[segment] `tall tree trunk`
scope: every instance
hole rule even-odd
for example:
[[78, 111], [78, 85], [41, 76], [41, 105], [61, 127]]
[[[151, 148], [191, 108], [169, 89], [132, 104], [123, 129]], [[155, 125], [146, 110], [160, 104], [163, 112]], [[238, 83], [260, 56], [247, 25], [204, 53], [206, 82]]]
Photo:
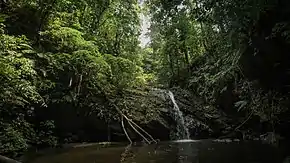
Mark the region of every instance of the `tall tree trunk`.
[[207, 40], [205, 33], [204, 27], [202, 22], [200, 23], [201, 29], [201, 33], [202, 37], [205, 37], [203, 38], [202, 39], [202, 43], [206, 51], [208, 51]]
[[183, 42], [183, 51], [185, 59], [187, 71], [190, 72], [190, 64], [188, 50], [185, 43], [185, 39]]
[[110, 122], [110, 118], [107, 123], [108, 123], [107, 126], [107, 130], [108, 140], [106, 141], [111, 142], [111, 135]]
[[172, 74], [173, 77], [175, 75], [174, 70], [174, 68], [173, 57], [171, 53], [169, 55], [169, 61], [170, 67]]
[[[39, 45], [40, 38], [40, 36], [39, 32], [42, 31], [43, 26], [49, 17], [51, 13], [50, 11], [52, 10], [56, 3], [56, 0], [52, 0], [50, 3], [46, 3], [42, 0], [39, 1], [40, 10], [39, 8], [40, 14], [39, 12], [40, 16], [40, 22], [39, 22], [37, 30], [38, 34], [36, 40], [36, 41]], [[50, 6], [47, 6], [48, 5]]]

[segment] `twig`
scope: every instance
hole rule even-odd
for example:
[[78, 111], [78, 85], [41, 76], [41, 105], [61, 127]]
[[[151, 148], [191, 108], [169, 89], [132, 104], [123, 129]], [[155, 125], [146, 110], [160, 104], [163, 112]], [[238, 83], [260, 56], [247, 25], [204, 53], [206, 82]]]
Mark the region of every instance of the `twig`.
[[245, 121], [238, 126], [236, 127], [234, 131], [238, 130], [238, 129], [244, 125], [251, 117], [252, 116], [254, 111], [252, 111]]
[[68, 87], [71, 87], [72, 85], [72, 78], [71, 76], [70, 81]]

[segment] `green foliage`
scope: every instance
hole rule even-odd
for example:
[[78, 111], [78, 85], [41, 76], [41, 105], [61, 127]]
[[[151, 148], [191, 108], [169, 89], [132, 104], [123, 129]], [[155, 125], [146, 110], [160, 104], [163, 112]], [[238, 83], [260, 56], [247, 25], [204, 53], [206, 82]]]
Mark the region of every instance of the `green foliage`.
[[121, 89], [133, 87], [138, 85], [138, 82], [136, 82], [137, 77], [141, 75], [142, 71], [142, 69], [133, 62], [127, 59], [119, 57], [115, 57], [110, 55], [104, 55], [105, 59], [110, 65], [112, 72], [112, 84]]
[[44, 146], [52, 147], [57, 145], [57, 139], [54, 135], [55, 126], [54, 122], [50, 120], [51, 121], [44, 121], [40, 122], [38, 126], [37, 127], [36, 131], [37, 135], [33, 141], [32, 142], [37, 145]]
[[[287, 50], [278, 50], [289, 46], [288, 38], [289, 34], [289, 18], [285, 17], [281, 18], [281, 15], [287, 16], [286, 8], [289, 7], [289, 3], [285, 1], [265, 1], [263, 0], [255, 2], [251, 1], [225, 0], [210, 1], [206, 0], [190, 1], [192, 0], [173, 1], [147, 0], [147, 13], [151, 18], [151, 26], [150, 35], [152, 40], [150, 46], [153, 50], [154, 55], [160, 60], [161, 68], [157, 69], [159, 81], [171, 87], [175, 85], [192, 90], [192, 92], [205, 100], [208, 105], [212, 105], [225, 111], [229, 110], [250, 118], [255, 116], [259, 117], [261, 122], [268, 122], [273, 128], [277, 125], [278, 121], [286, 121], [279, 119], [288, 110], [285, 104], [287, 100], [287, 95], [281, 93], [289, 92], [288, 88], [285, 84], [288, 79], [288, 62], [280, 62], [289, 56]], [[278, 90], [274, 87], [282, 84], [284, 90]], [[254, 74], [257, 81], [252, 81]], [[276, 76], [277, 74], [282, 74], [278, 79]], [[271, 82], [274, 86], [268, 86]], [[252, 68], [248, 66], [252, 64]], [[271, 76], [272, 71], [274, 75]]]
[[[17, 0], [7, 4], [0, 16], [0, 129], [1, 153], [13, 154], [26, 150], [29, 145], [35, 145], [39, 147], [54, 146], [58, 143], [66, 140], [85, 141], [95, 136], [88, 138], [81, 132], [88, 132], [88, 128], [101, 129], [93, 133], [104, 132], [104, 126], [99, 126], [100, 122], [108, 123], [112, 118], [119, 121], [119, 114], [112, 104], [117, 104], [126, 115], [135, 120], [147, 123], [161, 119], [159, 111], [154, 104], [159, 105], [159, 101], [154, 101], [154, 97], [146, 99], [147, 95], [132, 90], [143, 90], [147, 87], [165, 86], [169, 87], [178, 86], [188, 89], [203, 99], [207, 105], [220, 107], [228, 97], [232, 97], [229, 105], [230, 109], [248, 116], [254, 115], [259, 117], [262, 122], [279, 123], [279, 116], [286, 111], [287, 106], [282, 104], [289, 99], [275, 90], [261, 88], [247, 78], [240, 61], [243, 56], [254, 51], [255, 55], [260, 53], [255, 51], [268, 51], [265, 41], [269, 39], [273, 42], [280, 40], [287, 45], [289, 41], [289, 22], [275, 19], [268, 22], [261, 19], [271, 10], [276, 11], [276, 3], [262, 0], [256, 3], [251, 1], [225, 0], [212, 1], [204, 0], [193, 1], [189, 0], [147, 0], [144, 10], [150, 18], [151, 23], [149, 35], [151, 39], [150, 45], [145, 48], [139, 47], [140, 23], [139, 16], [142, 11], [139, 6], [137, 0], [85, 0], [81, 1], [71, 0], [50, 0], [44, 1], [28, 0]], [[279, 65], [278, 61], [288, 60], [283, 57], [275, 60], [275, 65]], [[273, 67], [268, 58], [265, 65]], [[261, 54], [257, 60], [264, 57]]]
[[0, 65], [0, 75], [1, 85], [0, 89], [2, 93], [0, 94], [1, 107], [0, 111], [1, 117], [0, 119], [1, 127], [0, 139], [1, 143], [1, 153], [10, 153], [12, 150], [14, 155], [17, 154], [14, 152], [20, 152], [28, 147], [29, 140], [35, 138], [26, 135], [30, 133], [34, 133], [33, 129], [31, 125], [24, 120], [27, 115], [29, 117], [33, 111], [29, 106], [38, 105], [43, 105], [44, 103], [34, 84], [37, 74], [34, 68], [34, 61], [25, 56], [29, 56], [34, 52], [32, 48], [27, 40], [24, 36], [20, 37], [15, 37], [2, 34], [0, 40], [1, 38]]
[[[16, 2], [9, 3], [4, 15], [1, 14], [0, 59], [0, 89], [2, 93], [0, 97], [1, 131], [0, 135], [1, 149], [0, 153], [13, 154], [26, 150], [29, 145], [35, 145], [39, 147], [55, 146], [60, 141], [72, 139], [63, 135], [75, 134], [81, 132], [77, 125], [88, 123], [90, 118], [108, 120], [113, 116], [118, 115], [117, 111], [109, 106], [116, 96], [125, 90], [145, 86], [149, 80], [153, 80], [154, 76], [144, 72], [141, 66], [143, 60], [138, 41], [140, 27], [139, 20], [139, 9], [137, 1], [133, 0], [122, 1], [118, 0], [109, 1], [99, 0], [94, 2], [90, 0], [80, 1], [71, 0], [29, 1], [20, 0]], [[67, 118], [59, 117], [64, 111]], [[99, 125], [95, 123], [91, 125], [95, 127]], [[63, 128], [64, 124], [72, 124]], [[80, 136], [77, 140], [84, 141]], [[72, 118], [79, 118], [78, 121]]]
[[55, 52], [64, 52], [69, 53], [73, 52], [77, 50], [83, 50], [87, 49], [88, 50], [92, 50], [96, 49], [94, 46], [93, 42], [89, 41], [88, 40], [87, 42], [83, 36], [84, 34], [80, 31], [79, 30], [74, 28], [74, 27], [79, 25], [72, 24], [71, 26], [63, 26], [66, 25], [71, 25], [64, 22], [63, 22], [59, 18], [54, 18], [57, 19], [53, 21], [48, 25], [48, 29], [43, 32], [40, 33], [42, 37], [42, 44], [50, 50], [54, 51]]
[[26, 41], [24, 36], [19, 38], [5, 35], [1, 35], [1, 57], [0, 63], [1, 69], [0, 71], [1, 75], [1, 80], [2, 84], [1, 91], [3, 93], [1, 96], [2, 100], [13, 105], [18, 104], [16, 105], [22, 107], [28, 103], [41, 103], [41, 98], [37, 92], [33, 84], [33, 79], [35, 79], [36, 73], [33, 67], [33, 61], [25, 57], [25, 55], [29, 55], [33, 51]]
[[7, 124], [5, 125], [1, 124], [1, 132], [0, 141], [1, 145], [0, 152], [5, 154], [10, 152], [13, 151], [13, 155], [15, 155], [18, 153], [16, 152], [20, 152], [23, 150], [28, 148], [28, 146], [27, 142], [22, 133], [14, 129], [16, 128], [12, 126]]

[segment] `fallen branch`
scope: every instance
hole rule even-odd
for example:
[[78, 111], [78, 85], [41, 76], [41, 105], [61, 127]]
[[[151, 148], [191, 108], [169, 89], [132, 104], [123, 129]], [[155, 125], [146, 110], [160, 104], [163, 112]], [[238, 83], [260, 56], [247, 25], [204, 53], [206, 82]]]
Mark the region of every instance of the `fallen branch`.
[[[138, 134], [149, 144], [151, 144], [152, 140], [153, 141], [156, 143], [157, 143], [155, 139], [154, 141], [154, 138], [143, 129], [135, 123], [125, 115], [124, 115], [120, 109], [114, 104], [113, 105], [122, 117], [122, 118], [124, 117], [128, 122], [128, 123], [134, 131]], [[146, 135], [150, 137], [151, 141], [150, 141], [142, 134], [132, 125], [133, 124], [139, 129], [145, 133]]]
[[151, 142], [142, 134], [132, 125], [130, 121], [128, 121], [128, 123], [134, 131], [138, 134], [149, 144], [151, 144]]
[[130, 143], [131, 146], [132, 142], [132, 141], [129, 136], [124, 126], [123, 116], [121, 114], [121, 124], [124, 132], [126, 136]]
[[[151, 139], [151, 143], [153, 141], [154, 143], [158, 143], [157, 142], [151, 135], [138, 125], [130, 119], [126, 117], [125, 118], [129, 121], [144, 133]], [[125, 103], [125, 107], [128, 109], [127, 105]]]
[[157, 141], [147, 132], [143, 129], [130, 119], [126, 119], [129, 121], [134, 125], [148, 136], [151, 140], [152, 141], [155, 143], [157, 143]]
[[[250, 119], [254, 112], [253, 110], [246, 119], [239, 125], [233, 130], [229, 132], [224, 134], [225, 135], [218, 138], [220, 139], [227, 138], [227, 137], [236, 131], [240, 131], [238, 130]], [[244, 135], [243, 132], [242, 134]]]
[[238, 129], [244, 125], [251, 117], [252, 116], [254, 111], [252, 111], [245, 121], [238, 126], [236, 127], [234, 131], [238, 130]]

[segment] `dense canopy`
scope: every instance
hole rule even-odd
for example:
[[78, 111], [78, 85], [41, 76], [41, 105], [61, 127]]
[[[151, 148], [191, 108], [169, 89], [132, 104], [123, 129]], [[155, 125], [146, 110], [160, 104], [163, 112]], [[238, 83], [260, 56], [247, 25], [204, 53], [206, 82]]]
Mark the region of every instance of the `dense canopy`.
[[[0, 154], [16, 157], [30, 147], [40, 148], [75, 142], [127, 140], [125, 135], [114, 135], [115, 124], [119, 124], [123, 114], [150, 131], [156, 131], [145, 125], [159, 121], [163, 124], [160, 107], [166, 104], [147, 93], [156, 88], [184, 90], [193, 95], [193, 101], [202, 101], [200, 105], [190, 108], [189, 115], [196, 110], [207, 112], [222, 112], [226, 115], [229, 132], [238, 132], [251, 134], [273, 132], [289, 138], [288, 127], [290, 114], [289, 109], [290, 60], [288, 52], [290, 51], [290, 3], [286, 0], [243, 0], [147, 0], [141, 3], [136, 0], [1, 0], [0, 21], [0, 144]], [[144, 47], [140, 46], [141, 22], [141, 15], [148, 17], [150, 25], [147, 35], [151, 41]]]

